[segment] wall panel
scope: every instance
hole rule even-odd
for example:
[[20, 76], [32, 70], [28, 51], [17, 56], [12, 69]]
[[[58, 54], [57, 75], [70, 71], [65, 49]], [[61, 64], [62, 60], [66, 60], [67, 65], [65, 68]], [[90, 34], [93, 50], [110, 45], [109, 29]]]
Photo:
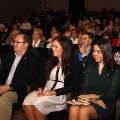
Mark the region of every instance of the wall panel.
[[115, 8], [113, 9], [120, 11], [120, 0], [85, 0], [85, 8], [88, 10], [99, 10], [103, 8], [106, 8], [108, 10], [111, 8]]
[[53, 10], [53, 11], [63, 8], [66, 10], [70, 9], [69, 8], [69, 0], [44, 0], [46, 1], [44, 2], [49, 4], [49, 8], [52, 8]]
[[40, 14], [38, 13], [42, 10], [45, 10], [46, 8], [45, 4], [46, 5], [47, 2], [49, 4], [49, 8], [52, 8], [53, 10], [54, 11], [58, 9], [65, 8], [63, 9], [68, 10], [69, 8], [69, 0], [1, 0], [0, 3], [0, 20], [1, 20], [5, 19], [3, 18], [7, 16], [7, 17], [11, 17], [13, 15], [17, 15], [19, 16], [23, 14], [24, 13], [29, 13], [30, 10], [33, 10], [35, 14]]
[[36, 14], [40, 14], [39, 13], [42, 8], [42, 0], [1, 0], [0, 3], [0, 20], [4, 18], [5, 16], [10, 17], [13, 15], [17, 15], [19, 16], [23, 14], [24, 13], [29, 13], [30, 10], [33, 10]]

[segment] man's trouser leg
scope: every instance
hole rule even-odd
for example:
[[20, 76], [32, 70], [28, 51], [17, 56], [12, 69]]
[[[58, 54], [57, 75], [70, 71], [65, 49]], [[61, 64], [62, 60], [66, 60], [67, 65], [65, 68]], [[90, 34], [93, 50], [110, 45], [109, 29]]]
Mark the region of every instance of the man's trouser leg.
[[16, 92], [10, 91], [6, 93], [1, 96], [0, 97], [0, 120], [10, 120], [11, 119], [12, 111], [12, 105], [13, 103], [17, 103], [18, 101], [18, 97]]

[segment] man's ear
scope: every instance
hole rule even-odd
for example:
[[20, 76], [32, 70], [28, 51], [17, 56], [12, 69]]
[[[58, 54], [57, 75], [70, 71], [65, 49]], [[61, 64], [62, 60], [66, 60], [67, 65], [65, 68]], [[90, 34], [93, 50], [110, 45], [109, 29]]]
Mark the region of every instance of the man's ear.
[[92, 39], [90, 39], [89, 43], [91, 44], [92, 43]]
[[29, 45], [28, 43], [25, 43], [25, 44], [26, 49]]

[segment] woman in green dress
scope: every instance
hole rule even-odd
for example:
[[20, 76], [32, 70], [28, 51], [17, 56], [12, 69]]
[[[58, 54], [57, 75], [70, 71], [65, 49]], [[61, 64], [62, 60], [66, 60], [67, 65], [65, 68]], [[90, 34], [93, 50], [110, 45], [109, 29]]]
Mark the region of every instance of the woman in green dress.
[[99, 40], [93, 45], [93, 56], [95, 60], [95, 63], [88, 66], [87, 69], [85, 77], [84, 86], [82, 90], [80, 95], [78, 97], [78, 101], [80, 102], [84, 102], [88, 103], [89, 102], [90, 104], [85, 106], [79, 107], [81, 106], [73, 105], [71, 106], [69, 116], [69, 120], [81, 120], [98, 119], [104, 119], [109, 117], [114, 113], [116, 106], [116, 100], [118, 95], [120, 84], [120, 70], [114, 60], [110, 43], [105, 39], [103, 38]]

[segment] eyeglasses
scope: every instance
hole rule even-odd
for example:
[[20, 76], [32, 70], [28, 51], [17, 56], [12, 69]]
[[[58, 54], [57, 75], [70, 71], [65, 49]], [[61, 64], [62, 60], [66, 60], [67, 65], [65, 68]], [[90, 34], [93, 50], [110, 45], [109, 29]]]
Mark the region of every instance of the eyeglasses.
[[12, 43], [21, 44], [19, 43], [24, 43], [26, 42], [15, 41]]

